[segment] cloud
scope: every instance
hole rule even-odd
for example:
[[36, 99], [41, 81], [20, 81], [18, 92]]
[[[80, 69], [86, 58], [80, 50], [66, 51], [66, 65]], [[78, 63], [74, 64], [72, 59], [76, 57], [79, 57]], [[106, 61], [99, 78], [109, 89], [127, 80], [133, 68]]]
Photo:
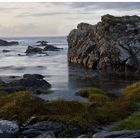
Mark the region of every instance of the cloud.
[[105, 9], [103, 10], [108, 9], [106, 10], [110, 9], [123, 10], [123, 11], [130, 10], [140, 10], [140, 3], [138, 2], [133, 2], [135, 3], [131, 2], [74, 2], [76, 3], [71, 3], [70, 7], [71, 6], [73, 8], [85, 8], [87, 10], [101, 10]]

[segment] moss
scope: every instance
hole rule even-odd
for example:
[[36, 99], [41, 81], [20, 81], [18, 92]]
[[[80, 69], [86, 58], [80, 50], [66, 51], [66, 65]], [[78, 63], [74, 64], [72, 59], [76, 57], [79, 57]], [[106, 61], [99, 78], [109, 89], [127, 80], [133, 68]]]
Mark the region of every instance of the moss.
[[135, 82], [137, 83], [134, 83], [125, 87], [122, 91], [124, 96], [125, 96], [125, 98], [134, 102], [139, 101], [140, 101], [140, 82]]
[[102, 105], [106, 102], [109, 101], [109, 97], [105, 95], [101, 94], [94, 94], [89, 96], [89, 101], [93, 103], [97, 103], [101, 105]]
[[115, 100], [109, 101], [104, 104], [101, 106], [95, 108], [94, 111], [94, 115], [95, 113], [94, 118], [95, 120], [100, 123], [107, 124], [113, 122], [118, 121], [122, 119], [123, 119], [136, 110], [136, 108], [134, 104], [126, 100], [121, 99], [117, 99]]
[[103, 18], [105, 17], [108, 18], [108, 22], [114, 25], [118, 23], [125, 24], [134, 24], [138, 22], [140, 22], [140, 18], [137, 16], [126, 16], [118, 17], [107, 14], [108, 15], [104, 15]]
[[95, 95], [100, 94], [105, 94], [104, 91], [101, 90], [97, 88], [91, 88], [93, 87], [89, 88], [91, 87], [87, 88], [84, 88], [79, 90], [78, 95], [82, 96], [83, 97], [87, 97], [87, 98], [91, 96], [92, 95], [97, 94]]
[[123, 129], [128, 130], [136, 130], [140, 129], [140, 112], [135, 112], [135, 113], [131, 115], [131, 116], [126, 119], [119, 122], [114, 125], [111, 130], [125, 130]]

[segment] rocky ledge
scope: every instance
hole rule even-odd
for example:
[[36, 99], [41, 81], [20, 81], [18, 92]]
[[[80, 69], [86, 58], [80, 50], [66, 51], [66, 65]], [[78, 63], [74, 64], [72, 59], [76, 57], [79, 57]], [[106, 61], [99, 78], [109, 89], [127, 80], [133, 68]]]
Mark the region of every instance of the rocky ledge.
[[139, 73], [140, 71], [140, 17], [138, 16], [131, 16], [115, 17], [111, 15], [105, 15], [101, 17], [101, 22], [99, 22], [95, 25], [91, 25], [86, 23], [82, 23], [78, 24], [77, 29], [72, 30], [68, 36], [67, 41], [68, 39], [68, 47], [69, 45], [68, 54], [68, 60], [69, 62], [78, 63], [83, 65], [89, 68], [95, 69], [103, 71], [124, 72], [132, 72]]

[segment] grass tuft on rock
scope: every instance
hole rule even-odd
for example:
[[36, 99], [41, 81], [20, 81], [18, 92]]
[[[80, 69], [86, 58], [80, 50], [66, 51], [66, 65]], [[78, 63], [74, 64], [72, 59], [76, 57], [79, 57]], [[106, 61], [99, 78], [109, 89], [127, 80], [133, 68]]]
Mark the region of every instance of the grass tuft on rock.
[[136, 112], [134, 113], [129, 117], [126, 119], [116, 123], [112, 128], [111, 130], [116, 130], [114, 131], [119, 130], [139, 130], [140, 128], [140, 112]]

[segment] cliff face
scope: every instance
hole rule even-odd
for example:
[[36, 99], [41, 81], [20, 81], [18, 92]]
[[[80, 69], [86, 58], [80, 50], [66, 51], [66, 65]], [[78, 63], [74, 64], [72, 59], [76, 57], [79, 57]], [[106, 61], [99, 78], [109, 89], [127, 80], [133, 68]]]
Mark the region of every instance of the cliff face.
[[81, 64], [87, 67], [104, 71], [125, 72], [133, 71], [134, 72], [140, 72], [140, 17], [136, 16], [132, 16], [116, 17], [109, 15], [104, 15], [106, 16], [102, 16], [101, 21], [95, 25], [91, 25], [84, 23], [80, 23], [77, 27], [77, 29], [72, 30], [68, 36], [67, 41], [68, 39], [68, 47], [69, 45], [68, 54], [68, 61]]

